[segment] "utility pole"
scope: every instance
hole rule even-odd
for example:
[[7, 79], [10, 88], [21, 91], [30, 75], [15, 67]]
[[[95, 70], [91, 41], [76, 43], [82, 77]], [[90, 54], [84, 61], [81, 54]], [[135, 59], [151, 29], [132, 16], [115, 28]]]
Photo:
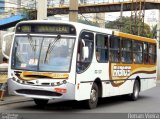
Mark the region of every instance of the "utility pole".
[[77, 22], [78, 20], [78, 0], [70, 0], [69, 13], [69, 21]]
[[19, 10], [21, 7], [21, 0], [19, 0], [17, 2], [18, 6], [17, 6]]
[[98, 22], [99, 27], [104, 28], [105, 28], [105, 13], [96, 13], [95, 16], [96, 22]]
[[[157, 39], [158, 43], [157, 50], [157, 59], [160, 59], [160, 8], [158, 11], [158, 21], [157, 26], [158, 24], [157, 29]], [[157, 73], [158, 71], [157, 75], [157, 79], [159, 79], [160, 81], [160, 72], [159, 74], [160, 70], [160, 60], [157, 60], [157, 66], [158, 68]]]
[[130, 30], [131, 34], [138, 35], [142, 36], [144, 33], [144, 23], [145, 9], [145, 0], [130, 0], [132, 1], [131, 8], [131, 17]]
[[122, 1], [121, 5], [120, 18], [119, 24], [120, 22], [119, 27], [119, 29], [122, 33], [122, 30], [123, 26], [122, 28], [123, 23], [122, 25], [123, 17], [123, 3]]
[[40, 20], [47, 19], [47, 0], [38, 0], [37, 11], [37, 20]]

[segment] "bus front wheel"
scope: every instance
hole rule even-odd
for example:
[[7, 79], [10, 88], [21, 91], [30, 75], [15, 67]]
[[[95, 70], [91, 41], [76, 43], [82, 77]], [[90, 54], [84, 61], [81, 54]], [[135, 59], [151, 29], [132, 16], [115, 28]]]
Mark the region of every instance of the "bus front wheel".
[[135, 80], [134, 87], [133, 86], [133, 91], [130, 95], [130, 100], [135, 101], [138, 99], [140, 90], [140, 85], [138, 81], [139, 80]]
[[48, 102], [48, 100], [42, 99], [34, 99], [35, 104], [39, 107], [44, 107]]
[[85, 102], [88, 109], [92, 109], [97, 107], [98, 99], [98, 87], [96, 83], [93, 83], [90, 94], [90, 99], [89, 100], [85, 100], [87, 101]]

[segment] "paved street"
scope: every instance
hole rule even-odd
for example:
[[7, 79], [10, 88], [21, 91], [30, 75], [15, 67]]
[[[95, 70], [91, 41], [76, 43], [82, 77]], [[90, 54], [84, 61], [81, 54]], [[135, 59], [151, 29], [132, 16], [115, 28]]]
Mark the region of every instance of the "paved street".
[[5, 105], [1, 105], [0, 112], [27, 113], [46, 113], [50, 112], [55, 113], [61, 112], [78, 113], [134, 113], [143, 113], [147, 112], [154, 113], [160, 113], [160, 85], [158, 85], [158, 86], [152, 89], [140, 93], [140, 97], [139, 100], [135, 101], [128, 101], [125, 96], [120, 96], [112, 97], [101, 99], [99, 103], [97, 108], [92, 110], [88, 110], [84, 109], [82, 104], [81, 102], [69, 101], [65, 102], [55, 103], [52, 101], [43, 109], [39, 109], [38, 106], [37, 108], [33, 101], [30, 101], [17, 103]]

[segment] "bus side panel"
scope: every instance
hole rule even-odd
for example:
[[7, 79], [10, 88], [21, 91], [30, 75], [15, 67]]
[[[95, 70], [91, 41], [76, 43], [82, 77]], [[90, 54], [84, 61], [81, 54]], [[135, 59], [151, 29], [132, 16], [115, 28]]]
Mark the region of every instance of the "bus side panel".
[[133, 90], [134, 80], [126, 80], [128, 81], [124, 81], [126, 82], [124, 83], [120, 86], [119, 87], [119, 95], [129, 94], [132, 93]]
[[156, 86], [156, 73], [152, 74], [147, 74], [141, 73], [143, 74], [139, 74], [140, 79], [141, 83], [141, 91], [143, 91], [151, 88]]
[[141, 91], [147, 90], [148, 88], [148, 80], [146, 79], [142, 79], [140, 80], [141, 82]]
[[77, 74], [76, 78], [77, 84], [75, 88], [76, 88], [75, 91], [76, 89], [75, 98], [77, 100], [85, 100], [90, 98], [90, 95], [92, 84], [93, 83], [88, 81], [92, 78], [89, 77], [92, 75], [89, 74], [87, 75], [88, 72], [85, 72], [81, 74]]
[[[97, 60], [96, 62], [94, 58], [92, 63], [87, 70], [82, 73], [76, 75], [76, 79], [77, 83], [76, 81], [77, 87], [79, 84], [79, 90], [76, 86], [76, 98], [77, 100], [81, 100], [90, 99], [90, 94], [93, 83], [96, 80], [100, 80], [100, 81], [102, 85], [102, 97], [107, 97], [113, 93], [115, 88], [114, 89], [112, 85], [111, 85], [109, 80], [109, 76], [108, 63], [97, 63]], [[107, 83], [108, 81], [109, 83]]]
[[156, 79], [154, 78], [155, 79], [152, 78], [148, 80], [148, 89], [152, 88], [156, 86]]

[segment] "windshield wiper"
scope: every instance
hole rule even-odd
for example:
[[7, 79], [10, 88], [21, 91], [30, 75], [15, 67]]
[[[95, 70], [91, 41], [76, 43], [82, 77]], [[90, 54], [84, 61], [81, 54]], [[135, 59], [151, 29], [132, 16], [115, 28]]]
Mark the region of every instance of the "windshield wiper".
[[49, 43], [46, 53], [45, 59], [44, 62], [46, 62], [48, 54], [50, 54], [52, 51], [56, 43], [61, 37], [61, 35], [57, 35], [56, 39]]
[[36, 39], [35, 41], [35, 45], [33, 44], [33, 40], [31, 36], [28, 34], [28, 38], [30, 45], [34, 52], [36, 49]]
[[36, 46], [36, 41], [35, 39], [35, 44], [33, 44], [34, 41], [30, 35], [29, 33], [28, 35], [28, 39], [31, 47], [34, 53], [34, 58], [35, 60], [35, 56]]

